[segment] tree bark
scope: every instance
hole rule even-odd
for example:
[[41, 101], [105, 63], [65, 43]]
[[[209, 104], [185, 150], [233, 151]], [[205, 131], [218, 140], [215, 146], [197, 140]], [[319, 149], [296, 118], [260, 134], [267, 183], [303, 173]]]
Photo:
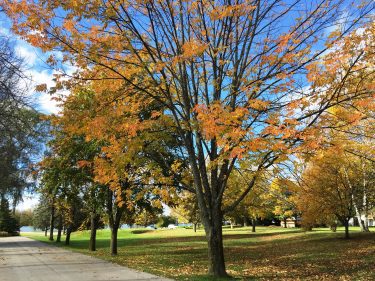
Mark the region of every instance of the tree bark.
[[362, 162], [363, 180], [363, 201], [364, 219], [364, 230], [365, 232], [369, 232], [368, 215], [368, 208], [367, 189], [367, 177], [365, 161], [364, 162], [362, 158]]
[[350, 238], [349, 233], [349, 221], [350, 220], [346, 219], [343, 224], [344, 224], [345, 230], [345, 239], [349, 239]]
[[61, 241], [61, 237], [63, 225], [63, 222], [62, 215], [59, 215], [58, 230], [56, 241], [56, 243], [62, 242]]
[[54, 203], [54, 199], [52, 202], [50, 218], [50, 229], [49, 240], [52, 241], [55, 239], [53, 237], [54, 223], [55, 210]]
[[209, 274], [214, 276], [221, 277], [227, 277], [227, 274], [225, 268], [224, 254], [222, 236], [221, 227], [214, 227], [208, 231], [207, 239], [208, 241], [208, 246], [209, 268]]
[[362, 222], [361, 215], [359, 214], [356, 215], [358, 222], [358, 223], [360, 227], [361, 232], [366, 232], [365, 226], [363, 220]]
[[247, 227], [248, 225], [248, 219], [245, 215], [243, 223], [244, 227]]
[[287, 219], [285, 216], [283, 219], [284, 224], [284, 228], [287, 228]]
[[117, 255], [117, 237], [118, 231], [120, 224], [121, 218], [125, 207], [119, 207], [113, 200], [114, 195], [113, 191], [109, 189], [108, 191], [107, 202], [107, 211], [109, 220], [109, 224], [111, 231], [111, 238], [110, 247], [111, 255], [113, 256]]
[[118, 231], [118, 226], [113, 226], [115, 227], [111, 228], [111, 239], [110, 246], [111, 254], [112, 256], [116, 256], [118, 253], [117, 241]]
[[89, 247], [89, 251], [96, 251], [96, 232], [97, 228], [96, 223], [96, 216], [97, 216], [95, 212], [93, 211], [91, 212], [90, 221], [90, 236]]
[[363, 228], [363, 232], [370, 232], [369, 228], [368, 219], [368, 207], [366, 191], [364, 193], [363, 199], [364, 215]]
[[368, 219], [368, 215], [369, 214], [365, 213], [364, 220], [364, 228], [365, 232], [370, 232]]
[[252, 218], [252, 222], [251, 220], [252, 226], [252, 232], [256, 232], [256, 218]]
[[222, 231], [222, 215], [220, 210], [214, 210], [217, 208], [213, 208], [211, 218], [208, 224], [206, 221], [205, 227], [206, 237], [208, 244], [208, 251], [209, 267], [208, 274], [217, 277], [228, 277], [225, 266], [224, 253]]
[[47, 237], [48, 229], [48, 227], [45, 227], [45, 237]]
[[359, 226], [360, 226], [361, 232], [366, 232], [369, 230], [367, 229], [366, 228], [364, 222], [362, 220], [362, 215], [357, 205], [354, 200], [354, 196], [352, 195], [353, 200], [353, 204], [355, 211]]
[[68, 226], [66, 230], [66, 232], [65, 245], [70, 245], [70, 242], [71, 228], [72, 230], [71, 226]]
[[332, 232], [336, 232], [337, 230], [337, 224], [332, 224], [331, 226], [330, 224], [330, 229]]
[[193, 228], [194, 232], [197, 232], [197, 223], [193, 223]]

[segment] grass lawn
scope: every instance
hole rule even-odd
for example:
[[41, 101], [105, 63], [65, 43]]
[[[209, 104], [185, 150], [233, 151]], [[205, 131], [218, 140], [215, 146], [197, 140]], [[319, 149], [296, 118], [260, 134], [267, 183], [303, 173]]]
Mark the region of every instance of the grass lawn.
[[[238, 280], [375, 280], [375, 233], [360, 233], [358, 228], [351, 228], [351, 239], [347, 240], [343, 239], [343, 229], [338, 229], [337, 233], [333, 233], [326, 229], [316, 229], [311, 232], [304, 232], [298, 229], [287, 229], [272, 227], [258, 227], [256, 233], [251, 233], [249, 228], [224, 229], [225, 256], [228, 273]], [[165, 230], [119, 230], [119, 249], [117, 257], [110, 257], [109, 252], [109, 244], [110, 234], [109, 230], [102, 230], [97, 232], [97, 252], [88, 252], [89, 231], [72, 233], [71, 245], [67, 248], [143, 271], [180, 280], [212, 280], [206, 275], [207, 263], [207, 252], [204, 231], [200, 229], [196, 234], [190, 229], [183, 229]], [[42, 233], [25, 233], [22, 235], [42, 241], [49, 242]]]

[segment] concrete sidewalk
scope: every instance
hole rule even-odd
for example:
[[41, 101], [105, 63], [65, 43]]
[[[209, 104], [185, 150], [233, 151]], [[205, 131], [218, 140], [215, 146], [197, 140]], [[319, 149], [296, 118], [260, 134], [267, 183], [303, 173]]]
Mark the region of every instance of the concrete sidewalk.
[[53, 246], [24, 237], [8, 237], [4, 238], [0, 238], [0, 281], [97, 281], [118, 280], [116, 281], [129, 280], [170, 281], [170, 279], [163, 278], [134, 270], [92, 257]]

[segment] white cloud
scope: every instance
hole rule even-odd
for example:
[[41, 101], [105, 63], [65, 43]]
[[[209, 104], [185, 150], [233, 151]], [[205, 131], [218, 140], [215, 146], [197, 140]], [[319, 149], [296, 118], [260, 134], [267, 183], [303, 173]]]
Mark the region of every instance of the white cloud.
[[[47, 57], [52, 54], [52, 52], [46, 53], [41, 52], [41, 50], [31, 45], [19, 37], [12, 34], [6, 26], [0, 24], [0, 36], [5, 36], [12, 39], [15, 44], [14, 48], [17, 55], [23, 58], [25, 62], [25, 75], [31, 79], [31, 81], [24, 81], [25, 85], [24, 85], [27, 90], [27, 96], [31, 98], [37, 109], [47, 114], [55, 113], [55, 114], [59, 112], [58, 104], [49, 93], [39, 93], [35, 91], [35, 86], [42, 84], [46, 84], [48, 88], [55, 86], [54, 75], [58, 73], [46, 64]], [[65, 72], [69, 75], [73, 73], [77, 69], [73, 66], [68, 65], [64, 66]], [[56, 58], [61, 59], [63, 54], [59, 52], [53, 52]], [[57, 94], [69, 95], [69, 91], [62, 91]]]
[[33, 209], [38, 203], [38, 199], [39, 199], [38, 195], [34, 194], [33, 195], [29, 194], [27, 194], [23, 196], [23, 202], [19, 203], [17, 206], [17, 210], [24, 211], [22, 210]]
[[[56, 84], [53, 80], [53, 72], [51, 72], [47, 70], [43, 70], [39, 71], [33, 69], [29, 71], [29, 74], [32, 79], [32, 81], [31, 90], [34, 95], [35, 91], [35, 87], [40, 84], [46, 84], [48, 88], [52, 87]], [[50, 94], [46, 93], [39, 93], [37, 96], [37, 102], [40, 109], [42, 111], [45, 113], [58, 113], [59, 109], [57, 103]]]
[[348, 11], [344, 11], [336, 20], [332, 25], [327, 28], [326, 27], [326, 32], [328, 36], [331, 32], [337, 31], [335, 30], [343, 31], [343, 30], [350, 19], [350, 16]]
[[35, 49], [29, 46], [24, 43], [17, 42], [17, 44], [15, 47], [15, 51], [17, 55], [23, 58], [24, 58], [25, 62], [28, 66], [33, 67], [36, 63], [38, 59], [37, 53]]
[[9, 29], [6, 28], [2, 26], [0, 26], [0, 35], [2, 36], [6, 36], [10, 35]]

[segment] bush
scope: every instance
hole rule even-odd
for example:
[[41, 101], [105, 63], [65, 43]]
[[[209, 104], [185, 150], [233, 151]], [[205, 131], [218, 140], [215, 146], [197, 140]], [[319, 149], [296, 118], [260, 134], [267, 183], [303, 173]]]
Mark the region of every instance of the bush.
[[165, 227], [166, 227], [170, 224], [176, 224], [177, 219], [175, 217], [169, 216], [160, 216], [158, 219], [157, 224], [156, 224], [158, 228]]

